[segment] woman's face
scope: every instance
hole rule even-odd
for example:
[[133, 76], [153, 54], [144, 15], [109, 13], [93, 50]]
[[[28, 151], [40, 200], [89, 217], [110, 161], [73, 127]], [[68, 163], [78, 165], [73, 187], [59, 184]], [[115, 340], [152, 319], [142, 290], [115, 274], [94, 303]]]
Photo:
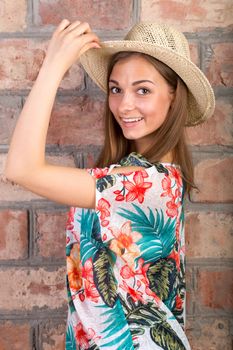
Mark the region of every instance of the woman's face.
[[137, 55], [133, 55], [129, 57], [119, 60], [114, 66], [109, 79], [109, 105], [110, 109], [121, 128], [126, 139], [134, 140], [136, 145], [137, 150], [140, 154], [149, 146], [153, 137], [152, 133], [160, 127], [166, 118], [170, 106], [174, 96], [167, 82], [151, 63], [141, 56]]

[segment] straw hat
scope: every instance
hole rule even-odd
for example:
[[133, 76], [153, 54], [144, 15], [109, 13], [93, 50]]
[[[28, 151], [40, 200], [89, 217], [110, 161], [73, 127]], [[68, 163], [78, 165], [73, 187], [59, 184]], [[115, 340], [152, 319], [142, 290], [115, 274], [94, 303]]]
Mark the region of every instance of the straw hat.
[[184, 35], [171, 26], [152, 23], [144, 23], [142, 22], [134, 26], [122, 41], [111, 41], [101, 42], [101, 49], [91, 49], [85, 52], [80, 58], [81, 63], [88, 74], [101, 89], [107, 92], [107, 68], [112, 55], [118, 52], [125, 51], [133, 51], [147, 54], [159, 60], [167, 65], [175, 71], [180, 76], [187, 86], [189, 91], [188, 96], [188, 118], [186, 126], [193, 126], [202, 123], [213, 114], [215, 105], [215, 100], [213, 91], [208, 80], [202, 72], [190, 59], [189, 45]]

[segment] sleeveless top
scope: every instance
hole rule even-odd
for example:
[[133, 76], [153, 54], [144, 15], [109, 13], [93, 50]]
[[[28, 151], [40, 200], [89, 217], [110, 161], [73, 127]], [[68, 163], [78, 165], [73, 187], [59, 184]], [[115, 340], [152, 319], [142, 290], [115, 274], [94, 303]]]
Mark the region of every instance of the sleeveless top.
[[69, 212], [67, 224], [67, 244], [66, 248], [67, 268], [68, 315], [66, 337], [66, 350], [96, 350], [101, 349], [112, 350], [155, 349], [178, 350], [189, 350], [190, 346], [184, 332], [185, 297], [184, 258], [184, 221], [183, 200], [184, 186], [179, 165], [167, 163], [152, 164], [139, 154], [132, 153], [119, 163], [124, 166], [134, 165], [143, 167], [143, 170], [129, 172], [125, 174], [111, 174], [109, 168], [87, 170], [96, 180], [96, 209], [84, 209], [72, 207]]

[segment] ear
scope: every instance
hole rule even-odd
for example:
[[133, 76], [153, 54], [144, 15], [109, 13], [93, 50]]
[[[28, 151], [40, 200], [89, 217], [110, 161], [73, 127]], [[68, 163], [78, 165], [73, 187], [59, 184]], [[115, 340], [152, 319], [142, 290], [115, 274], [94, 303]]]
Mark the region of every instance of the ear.
[[177, 93], [173, 90], [171, 90], [169, 91], [170, 103], [170, 109], [172, 105], [174, 100], [175, 100], [176, 94]]

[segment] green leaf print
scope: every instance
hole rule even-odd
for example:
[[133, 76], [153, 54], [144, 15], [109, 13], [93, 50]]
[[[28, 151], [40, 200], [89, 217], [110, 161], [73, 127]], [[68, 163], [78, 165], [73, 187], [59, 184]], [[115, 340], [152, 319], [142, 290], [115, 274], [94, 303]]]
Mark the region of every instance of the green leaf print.
[[73, 330], [72, 325], [70, 325], [67, 327], [66, 334], [66, 340], [65, 349], [68, 350], [76, 350], [76, 342]]
[[117, 349], [126, 350], [134, 350], [135, 348], [133, 344], [132, 337], [131, 333], [128, 327], [128, 324], [126, 320], [125, 315], [123, 311], [121, 303], [117, 300], [113, 308], [110, 308], [106, 305], [101, 305], [95, 306], [99, 308], [103, 308], [104, 312], [100, 315], [106, 317], [104, 323], [108, 326], [101, 332], [103, 335], [103, 339], [106, 339], [106, 343], [102, 344], [100, 349], [105, 348], [108, 350], [112, 346], [117, 346]]
[[174, 285], [176, 281], [177, 275], [176, 265], [174, 260], [172, 259], [161, 259], [156, 262], [150, 266], [147, 272], [147, 276], [149, 280], [150, 284], [150, 288], [160, 299], [164, 301], [168, 299], [174, 288]]
[[[132, 302], [130, 308], [127, 313], [126, 317], [130, 325], [138, 325], [146, 327], [151, 327], [156, 323], [160, 323], [162, 319], [164, 321], [166, 318], [166, 314], [162, 311], [157, 308], [153, 303], [143, 304], [139, 301], [136, 303]], [[128, 302], [131, 298], [132, 297], [128, 296], [127, 300]], [[143, 327], [138, 329], [142, 331]], [[135, 327], [132, 328], [135, 329]], [[129, 308], [129, 303], [128, 306]]]
[[126, 314], [126, 318], [130, 327], [132, 335], [138, 334], [139, 336], [143, 334], [147, 328], [149, 328], [152, 340], [158, 345], [162, 347], [165, 350], [186, 350], [182, 342], [173, 330], [169, 323], [167, 321], [167, 317], [165, 312], [158, 308], [155, 304], [151, 302], [144, 304], [141, 301], [133, 302], [131, 297], [128, 294], [127, 303], [120, 295], [119, 297], [125, 313]]
[[104, 190], [113, 186], [116, 182], [116, 177], [113, 175], [106, 175], [106, 176], [99, 178], [96, 180], [96, 186], [99, 192], [103, 192]]
[[83, 267], [86, 261], [86, 260], [90, 258], [100, 249], [102, 245], [95, 236], [98, 236], [98, 225], [95, 220], [98, 220], [97, 216], [95, 212], [90, 210], [82, 210], [81, 217], [79, 221], [81, 222], [80, 235], [80, 254]]
[[164, 220], [164, 216], [162, 210], [160, 212], [156, 209], [154, 214], [150, 207], [148, 209], [149, 213], [147, 216], [144, 212], [138, 205], [132, 204], [135, 210], [134, 212], [124, 208], [121, 208], [121, 212], [118, 212], [119, 215], [131, 221], [131, 225], [132, 229], [142, 234], [142, 238], [138, 240], [137, 244], [140, 248], [141, 256], [146, 263], [155, 261], [170, 254], [174, 246], [176, 239], [175, 228], [176, 220], [169, 218], [165, 224]]
[[117, 299], [117, 287], [116, 282], [113, 276], [112, 271], [111, 263], [105, 248], [101, 248], [95, 255], [93, 261], [93, 275], [96, 288], [98, 291], [103, 300], [109, 307], [113, 307]]
[[171, 327], [167, 322], [163, 322], [159, 324], [155, 324], [150, 330], [150, 335], [154, 342], [165, 350], [175, 350], [179, 349], [180, 350], [184, 350], [186, 349], [182, 342]]

